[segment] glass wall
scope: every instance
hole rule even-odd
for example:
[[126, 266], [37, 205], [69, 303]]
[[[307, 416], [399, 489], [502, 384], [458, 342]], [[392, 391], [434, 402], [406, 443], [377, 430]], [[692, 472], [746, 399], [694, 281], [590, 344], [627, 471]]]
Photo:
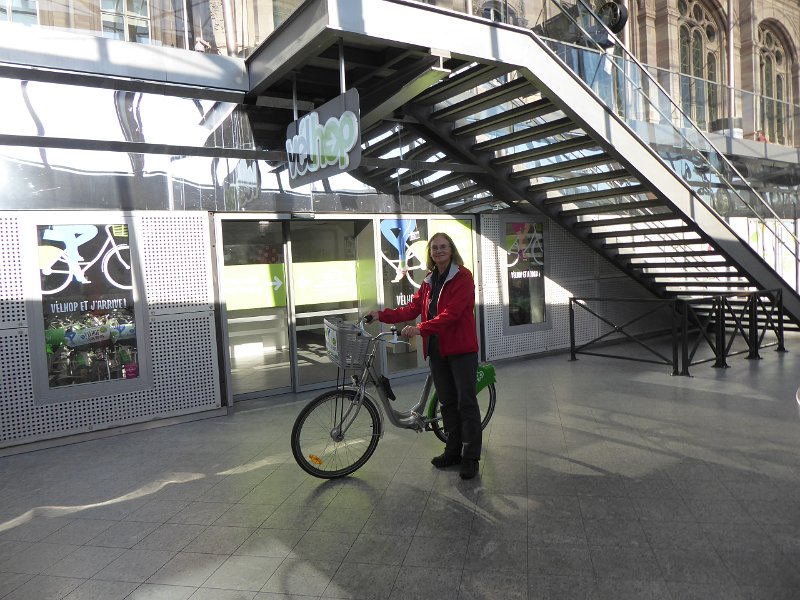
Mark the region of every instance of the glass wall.
[[280, 221], [226, 221], [221, 223], [223, 256], [221, 286], [225, 304], [228, 330], [232, 391], [238, 396], [276, 389], [289, 389], [292, 384], [291, 359], [286, 277], [284, 227]]

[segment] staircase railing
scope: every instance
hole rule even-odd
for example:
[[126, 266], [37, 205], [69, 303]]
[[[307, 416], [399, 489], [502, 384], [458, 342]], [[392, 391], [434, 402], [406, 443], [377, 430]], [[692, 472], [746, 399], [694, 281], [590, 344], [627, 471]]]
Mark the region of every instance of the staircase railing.
[[[736, 199], [762, 225], [797, 263], [798, 238], [736, 168], [713, 144], [706, 135], [670, 96], [651, 74], [621, 43], [584, 0], [570, 4], [561, 0], [551, 0], [562, 13], [534, 29], [568, 67], [590, 86], [599, 99], [624, 120], [693, 190], [696, 197], [716, 213], [719, 207], [714, 206], [715, 188], [726, 190], [731, 199]], [[775, 253], [772, 269], [784, 275], [777, 262], [779, 253]], [[786, 282], [794, 288], [796, 282]]]

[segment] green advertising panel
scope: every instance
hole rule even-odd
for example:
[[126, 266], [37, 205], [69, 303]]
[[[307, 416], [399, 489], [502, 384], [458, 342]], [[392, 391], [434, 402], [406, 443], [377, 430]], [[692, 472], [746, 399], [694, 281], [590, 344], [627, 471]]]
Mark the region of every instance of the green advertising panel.
[[292, 267], [295, 295], [295, 305], [299, 306], [333, 302], [355, 302], [357, 298], [356, 260], [344, 260], [342, 261], [329, 261], [294, 263]]
[[262, 308], [286, 307], [285, 269], [283, 264], [247, 264], [245, 265], [225, 265], [224, 270], [224, 276], [227, 308], [229, 311]]

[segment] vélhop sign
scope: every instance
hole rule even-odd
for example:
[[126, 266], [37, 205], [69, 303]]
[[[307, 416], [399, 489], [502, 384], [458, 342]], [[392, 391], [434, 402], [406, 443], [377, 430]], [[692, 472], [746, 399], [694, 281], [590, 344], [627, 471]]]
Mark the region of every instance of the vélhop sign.
[[290, 124], [287, 129], [286, 146], [290, 186], [296, 187], [359, 167], [361, 157], [359, 96], [357, 90], [351, 89]]

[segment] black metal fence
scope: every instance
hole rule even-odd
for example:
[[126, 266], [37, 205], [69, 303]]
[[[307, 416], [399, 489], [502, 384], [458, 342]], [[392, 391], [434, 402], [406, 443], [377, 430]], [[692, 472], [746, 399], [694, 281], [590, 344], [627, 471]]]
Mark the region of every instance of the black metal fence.
[[[746, 293], [728, 293], [680, 299], [658, 299], [579, 297], [570, 298], [569, 311], [571, 360], [577, 360], [578, 354], [599, 356], [671, 366], [673, 375], [690, 376], [689, 366], [711, 362], [718, 368], [728, 368], [726, 357], [747, 353], [747, 359], [760, 359], [759, 349], [776, 345], [776, 351], [785, 351], [782, 290], [775, 289]], [[576, 344], [575, 309], [581, 309], [607, 325], [607, 330], [595, 338], [580, 344]], [[625, 322], [615, 322], [614, 318], [600, 313], [599, 305], [601, 304], [638, 306], [640, 310], [633, 314], [627, 309]], [[639, 354], [627, 355], [607, 352], [611, 342], [627, 342], [633, 343]], [[661, 326], [642, 329], [642, 321], [655, 318]], [[702, 358], [697, 354], [700, 349], [711, 349], [711, 357]], [[669, 338], [671, 352], [665, 350], [663, 340], [665, 336]], [[735, 341], [744, 341], [744, 349], [734, 347]], [[770, 332], [774, 334], [774, 339], [766, 339]], [[639, 331], [633, 331], [634, 325], [638, 327]]]

